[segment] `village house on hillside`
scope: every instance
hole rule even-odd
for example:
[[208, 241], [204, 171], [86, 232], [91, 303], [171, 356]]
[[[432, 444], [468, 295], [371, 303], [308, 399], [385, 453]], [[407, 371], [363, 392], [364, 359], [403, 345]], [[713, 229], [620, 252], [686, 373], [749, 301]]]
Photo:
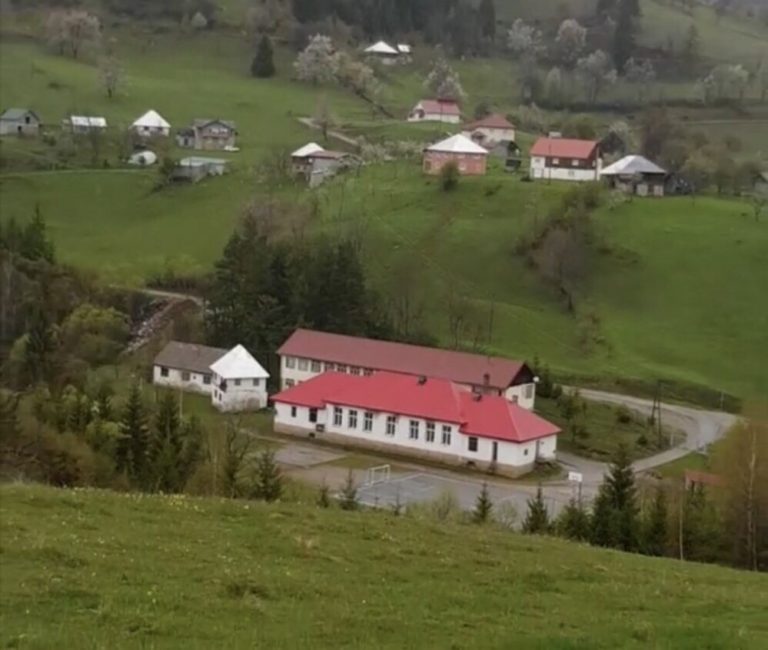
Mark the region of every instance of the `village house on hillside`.
[[241, 344], [229, 350], [201, 345], [170, 341], [154, 359], [153, 368], [153, 384], [211, 396], [213, 406], [222, 411], [243, 411], [264, 408], [267, 403], [267, 380], [269, 375]]
[[486, 146], [491, 146], [497, 143], [504, 142], [515, 142], [515, 127], [507, 119], [504, 115], [498, 114], [491, 114], [483, 118], [475, 121], [464, 126], [464, 130], [472, 140], [481, 145]]
[[315, 187], [345, 167], [355, 164], [355, 157], [346, 152], [327, 150], [316, 143], [311, 142], [294, 151], [291, 155], [291, 167], [294, 174], [303, 178], [311, 187]]
[[366, 56], [379, 61], [385, 65], [390, 65], [400, 63], [405, 63], [410, 60], [411, 46], [404, 44], [398, 44], [394, 47], [381, 40], [363, 49], [363, 51]]
[[95, 132], [102, 132], [106, 130], [107, 126], [106, 118], [99, 116], [91, 116], [71, 115], [63, 120], [61, 127], [75, 134], [85, 134]]
[[130, 128], [139, 135], [143, 137], [165, 137], [169, 136], [171, 126], [161, 115], [154, 110], [150, 110], [134, 121]]
[[27, 108], [7, 108], [0, 116], [0, 135], [22, 135], [31, 136], [38, 135], [41, 127], [41, 121], [37, 113]]
[[229, 120], [213, 119], [195, 119], [189, 127], [179, 129], [176, 134], [177, 144], [181, 147], [203, 150], [212, 150], [231, 149], [235, 147], [237, 133], [235, 123]]
[[433, 175], [439, 174], [445, 164], [449, 162], [455, 162], [461, 175], [482, 175], [486, 173], [488, 151], [462, 134], [457, 134], [426, 148], [423, 155], [423, 172]]
[[649, 196], [660, 197], [664, 195], [667, 172], [663, 169], [643, 156], [637, 155], [629, 155], [604, 168], [601, 172], [601, 177], [605, 179], [610, 187], [631, 194], [636, 194], [640, 196]]
[[602, 162], [600, 156], [599, 143], [591, 140], [582, 140], [549, 136], [540, 138], [535, 142], [530, 151], [530, 175], [532, 179], [579, 181], [595, 181], [599, 179]]
[[391, 451], [451, 463], [468, 465], [518, 477], [531, 470], [537, 460], [554, 460], [556, 453], [558, 427], [499, 395], [473, 393], [446, 379], [378, 371], [364, 376], [330, 371], [285, 390], [271, 397], [275, 408], [274, 426], [276, 431], [385, 451]]
[[534, 409], [536, 378], [527, 363], [504, 358], [323, 332], [298, 328], [279, 348], [282, 388], [289, 388], [328, 371], [358, 375], [368, 375], [376, 371], [385, 371], [416, 376], [424, 376], [448, 380], [469, 391], [500, 395], [526, 409]]
[[180, 159], [171, 175], [171, 179], [175, 181], [187, 181], [195, 183], [209, 176], [222, 176], [227, 170], [229, 161], [225, 159], [212, 158], [197, 156], [193, 156]]
[[449, 99], [423, 99], [418, 102], [409, 113], [407, 120], [410, 122], [433, 121], [458, 124], [461, 119], [461, 113], [459, 105], [455, 100]]

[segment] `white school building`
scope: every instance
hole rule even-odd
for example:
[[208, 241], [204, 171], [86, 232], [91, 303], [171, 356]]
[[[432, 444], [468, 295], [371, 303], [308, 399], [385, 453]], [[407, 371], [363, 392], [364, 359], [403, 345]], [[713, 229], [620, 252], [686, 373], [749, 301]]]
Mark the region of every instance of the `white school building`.
[[448, 380], [377, 371], [367, 375], [355, 375], [327, 372], [279, 393], [272, 398], [275, 409], [274, 430], [355, 446], [496, 471], [501, 474], [519, 476], [531, 470], [537, 461], [554, 459], [556, 454], [558, 427], [501, 396], [475, 393]]
[[269, 375], [265, 370], [241, 344], [229, 350], [195, 344], [170, 341], [155, 358], [153, 366], [153, 384], [211, 396], [213, 406], [222, 411], [231, 412], [262, 409], [267, 406], [267, 382]]
[[500, 357], [391, 342], [303, 329], [297, 329], [283, 344], [278, 351], [280, 358], [281, 388], [286, 389], [328, 371], [358, 375], [369, 375], [375, 370], [446, 379], [475, 392], [500, 395], [526, 409], [532, 410], [535, 402], [536, 377], [526, 363]]

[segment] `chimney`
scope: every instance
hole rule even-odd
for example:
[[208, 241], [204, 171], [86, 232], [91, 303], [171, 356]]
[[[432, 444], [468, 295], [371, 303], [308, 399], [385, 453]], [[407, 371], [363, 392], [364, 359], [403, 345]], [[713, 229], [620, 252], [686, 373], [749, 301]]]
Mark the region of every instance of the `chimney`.
[[483, 392], [486, 394], [490, 394], [490, 375], [487, 371], [483, 376]]
[[418, 385], [424, 385], [427, 381], [427, 377], [423, 375], [422, 375], [418, 377]]

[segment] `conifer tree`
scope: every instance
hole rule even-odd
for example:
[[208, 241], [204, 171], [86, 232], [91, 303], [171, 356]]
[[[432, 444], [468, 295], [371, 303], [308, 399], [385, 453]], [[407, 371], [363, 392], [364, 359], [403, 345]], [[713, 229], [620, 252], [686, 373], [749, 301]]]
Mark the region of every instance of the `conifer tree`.
[[37, 307], [32, 312], [28, 321], [28, 334], [25, 347], [24, 364], [25, 375], [31, 383], [45, 382], [50, 376], [52, 368], [55, 345], [52, 330], [46, 315], [41, 307]]
[[151, 484], [153, 489], [169, 493], [177, 491], [180, 486], [181, 473], [180, 468], [182, 444], [180, 434], [180, 420], [177, 400], [172, 392], [167, 391], [160, 398], [154, 420], [148, 449], [151, 469]]
[[616, 536], [616, 532], [615, 510], [612, 505], [610, 495], [605, 482], [600, 487], [597, 495], [594, 501], [591, 520], [590, 542], [596, 546], [611, 547], [615, 544]]
[[528, 500], [528, 508], [526, 516], [522, 526], [522, 532], [532, 534], [547, 534], [550, 530], [550, 525], [549, 514], [543, 498], [542, 486], [538, 486], [535, 497]]
[[103, 420], [112, 420], [114, 414], [113, 412], [112, 399], [114, 392], [111, 385], [105, 381], [100, 384], [97, 390], [94, 401], [95, 406], [98, 412], [98, 416]]
[[589, 516], [580, 501], [572, 498], [559, 516], [556, 522], [555, 527], [558, 535], [572, 540], [581, 541], [589, 539], [590, 533], [590, 523]]
[[666, 493], [663, 487], [659, 486], [656, 492], [652, 506], [646, 515], [643, 528], [643, 552], [649, 555], [658, 556], [663, 556], [665, 553], [667, 538], [667, 523], [668, 517]]
[[283, 484], [283, 479], [279, 468], [276, 462], [274, 453], [270, 450], [265, 450], [259, 455], [256, 466], [256, 475], [252, 494], [254, 498], [261, 499], [270, 502], [278, 500], [282, 494]]
[[613, 507], [616, 512], [616, 547], [626, 551], [636, 550], [638, 545], [638, 511], [634, 473], [627, 450], [624, 445], [620, 445], [618, 449], [606, 480]]
[[481, 0], [478, 6], [478, 18], [483, 36], [491, 40], [494, 38], [496, 31], [496, 13], [494, 0]]
[[620, 0], [618, 7], [618, 15], [616, 25], [614, 31], [613, 54], [614, 66], [621, 71], [634, 52], [635, 46], [635, 25], [633, 11], [633, 0]]
[[341, 491], [340, 507], [344, 510], [357, 510], [359, 506], [357, 491], [357, 486], [351, 469], [350, 469]]
[[42, 259], [50, 263], [54, 263], [55, 259], [55, 254], [53, 245], [48, 238], [46, 225], [39, 206], [37, 205], [32, 219], [22, 231], [20, 240], [19, 253], [24, 257], [28, 259], [35, 260]]
[[473, 513], [473, 522], [480, 524], [486, 523], [490, 519], [493, 508], [493, 504], [488, 489], [487, 483], [484, 482], [480, 491], [477, 496]]
[[270, 39], [267, 35], [263, 35], [260, 40], [258, 45], [257, 50], [251, 65], [251, 75], [258, 78], [268, 78], [274, 76], [276, 70], [274, 65], [272, 44]]
[[138, 382], [134, 382], [129, 391], [127, 399], [120, 418], [120, 429], [121, 437], [118, 443], [116, 453], [116, 464], [118, 471], [125, 471], [134, 482], [140, 484], [146, 477], [149, 432], [147, 411], [143, 401], [140, 387]]

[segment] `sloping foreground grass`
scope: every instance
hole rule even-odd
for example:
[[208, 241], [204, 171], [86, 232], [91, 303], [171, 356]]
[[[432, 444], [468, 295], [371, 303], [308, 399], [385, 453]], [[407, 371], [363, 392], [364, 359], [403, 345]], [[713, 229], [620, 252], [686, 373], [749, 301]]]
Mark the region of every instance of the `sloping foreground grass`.
[[294, 504], [271, 505], [178, 497], [153, 497], [11, 485], [0, 490], [3, 523], [0, 640], [4, 648], [363, 648], [388, 649], [419, 648], [756, 648], [768, 645], [768, 581], [762, 576], [713, 567], [644, 558], [466, 525], [440, 525], [379, 513], [348, 513]]

